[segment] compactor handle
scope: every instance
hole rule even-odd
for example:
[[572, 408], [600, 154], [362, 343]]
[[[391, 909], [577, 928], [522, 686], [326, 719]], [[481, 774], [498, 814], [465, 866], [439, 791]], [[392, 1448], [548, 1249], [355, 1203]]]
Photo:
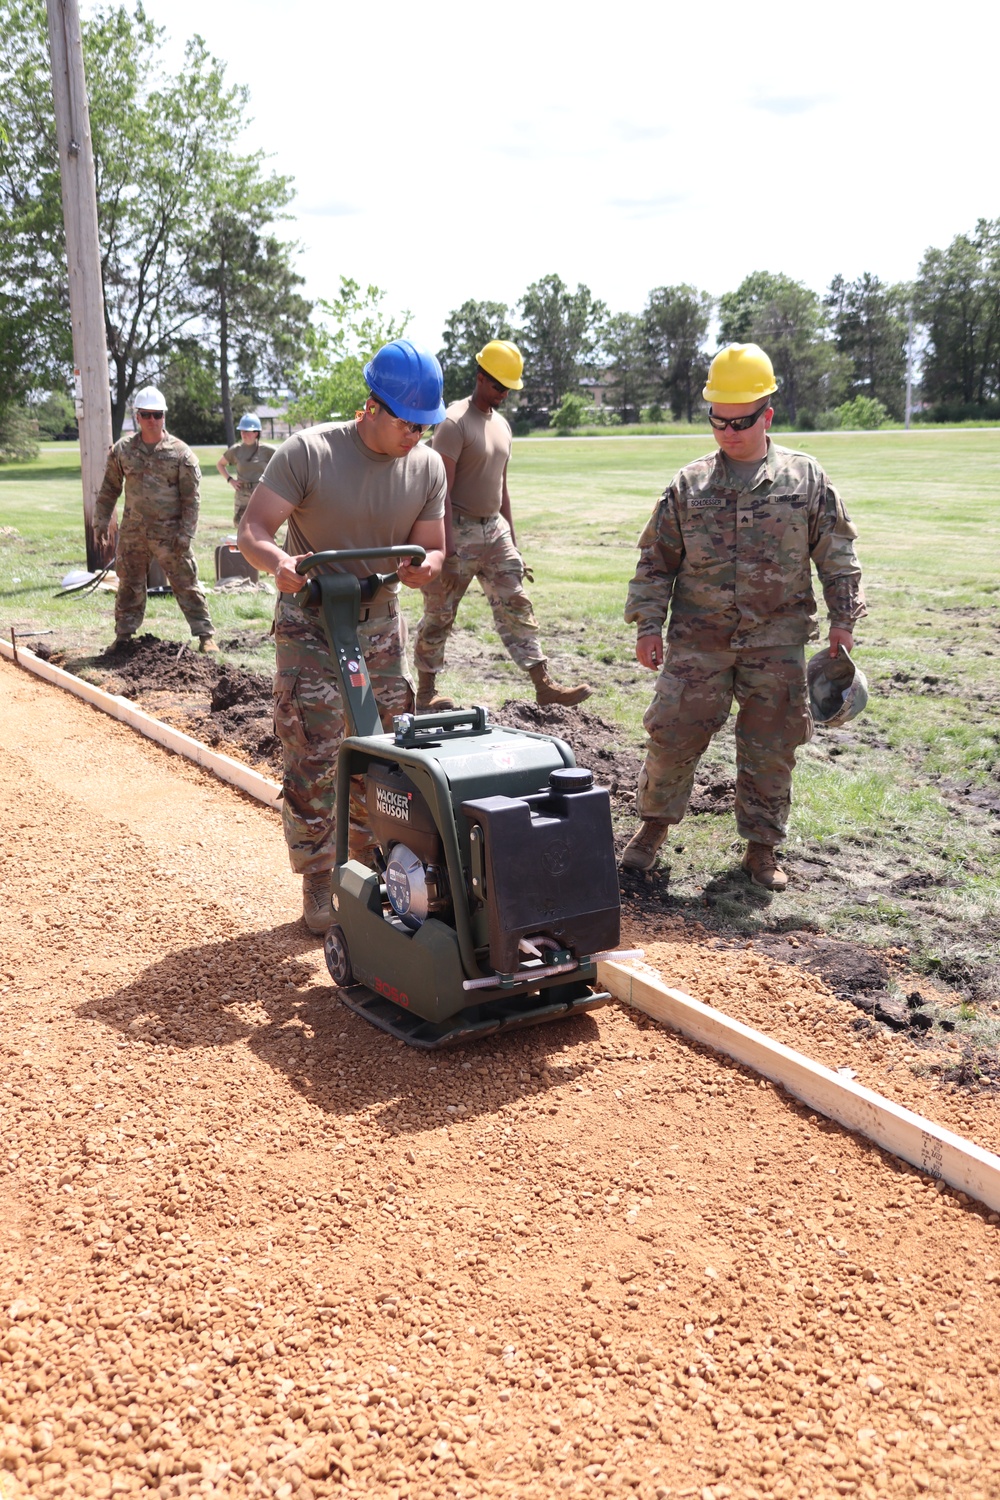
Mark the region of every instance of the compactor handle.
[[398, 559], [408, 558], [418, 563], [422, 563], [426, 556], [426, 550], [419, 545], [402, 544], [375, 548], [358, 548], [320, 551], [303, 558], [296, 566], [296, 571], [303, 575], [314, 568], [322, 565], [386, 557]]

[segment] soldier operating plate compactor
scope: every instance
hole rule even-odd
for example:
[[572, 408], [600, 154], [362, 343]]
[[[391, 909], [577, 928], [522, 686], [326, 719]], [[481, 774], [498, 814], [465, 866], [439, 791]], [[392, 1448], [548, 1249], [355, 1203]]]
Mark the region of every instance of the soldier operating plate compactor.
[[[335, 922], [324, 941], [327, 966], [348, 1007], [411, 1045], [432, 1049], [503, 1029], [554, 1020], [598, 1007], [610, 997], [597, 986], [596, 960], [615, 949], [620, 939], [620, 908], [609, 792], [595, 786], [592, 772], [577, 767], [571, 747], [558, 738], [491, 724], [484, 708], [395, 718], [393, 732], [384, 733], [357, 634], [360, 607], [398, 575], [316, 572], [325, 565], [355, 560], [425, 556], [421, 547], [407, 546], [318, 552], [299, 562], [309, 604], [320, 608], [342, 694], [349, 731], [338, 752], [336, 861], [331, 880]], [[348, 857], [350, 778], [363, 778], [377, 869]]]

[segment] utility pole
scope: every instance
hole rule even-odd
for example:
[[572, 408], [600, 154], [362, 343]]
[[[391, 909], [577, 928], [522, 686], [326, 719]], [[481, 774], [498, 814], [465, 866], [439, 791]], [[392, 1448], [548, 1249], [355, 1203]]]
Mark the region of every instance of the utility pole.
[[115, 545], [114, 527], [106, 548], [96, 547], [93, 520], [96, 497], [104, 474], [112, 432], [94, 165], [80, 21], [77, 0], [46, 0], [67, 255], [74, 362], [74, 395], [80, 442], [87, 567], [93, 571], [113, 560]]
[[913, 336], [913, 309], [911, 304], [908, 309], [908, 330], [906, 380], [905, 411], [905, 430], [909, 430], [911, 425], [912, 405]]

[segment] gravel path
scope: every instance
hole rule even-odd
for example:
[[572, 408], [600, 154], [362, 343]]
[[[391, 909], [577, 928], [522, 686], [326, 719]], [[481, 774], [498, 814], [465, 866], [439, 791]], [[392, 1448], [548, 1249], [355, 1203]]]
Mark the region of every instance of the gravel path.
[[[997, 1403], [1000, 1242], [988, 1216], [739, 1069], [619, 1008], [432, 1058], [403, 1049], [346, 1013], [327, 982], [320, 949], [297, 922], [298, 900], [275, 817], [96, 712], [0, 662], [0, 797], [5, 831], [0, 936], [3, 1143], [0, 1172], [0, 1496], [197, 1496], [550, 1497], [607, 1494], [655, 1497], [996, 1496], [1000, 1491]], [[772, 1000], [787, 1039], [802, 1045], [832, 1001], [814, 975], [663, 933], [655, 956], [667, 980], [761, 1025]], [[828, 1017], [811, 1053], [827, 1038], [850, 1045]]]

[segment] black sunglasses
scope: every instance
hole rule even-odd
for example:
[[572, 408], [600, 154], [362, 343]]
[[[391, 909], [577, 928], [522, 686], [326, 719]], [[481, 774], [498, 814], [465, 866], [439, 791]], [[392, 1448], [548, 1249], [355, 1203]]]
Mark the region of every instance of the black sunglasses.
[[137, 414], [138, 418], [144, 420], [155, 420], [157, 421], [164, 420], [165, 414], [159, 411], [138, 410]]
[[727, 428], [731, 428], [735, 432], [745, 431], [753, 427], [764, 412], [769, 409], [770, 403], [766, 401], [764, 405], [751, 414], [733, 419], [725, 419], [714, 415], [711, 406], [709, 410], [709, 421], [712, 428], [717, 431], [723, 431]]
[[509, 388], [486, 371], [480, 367], [487, 382], [495, 389], [499, 392], [507, 392]]

